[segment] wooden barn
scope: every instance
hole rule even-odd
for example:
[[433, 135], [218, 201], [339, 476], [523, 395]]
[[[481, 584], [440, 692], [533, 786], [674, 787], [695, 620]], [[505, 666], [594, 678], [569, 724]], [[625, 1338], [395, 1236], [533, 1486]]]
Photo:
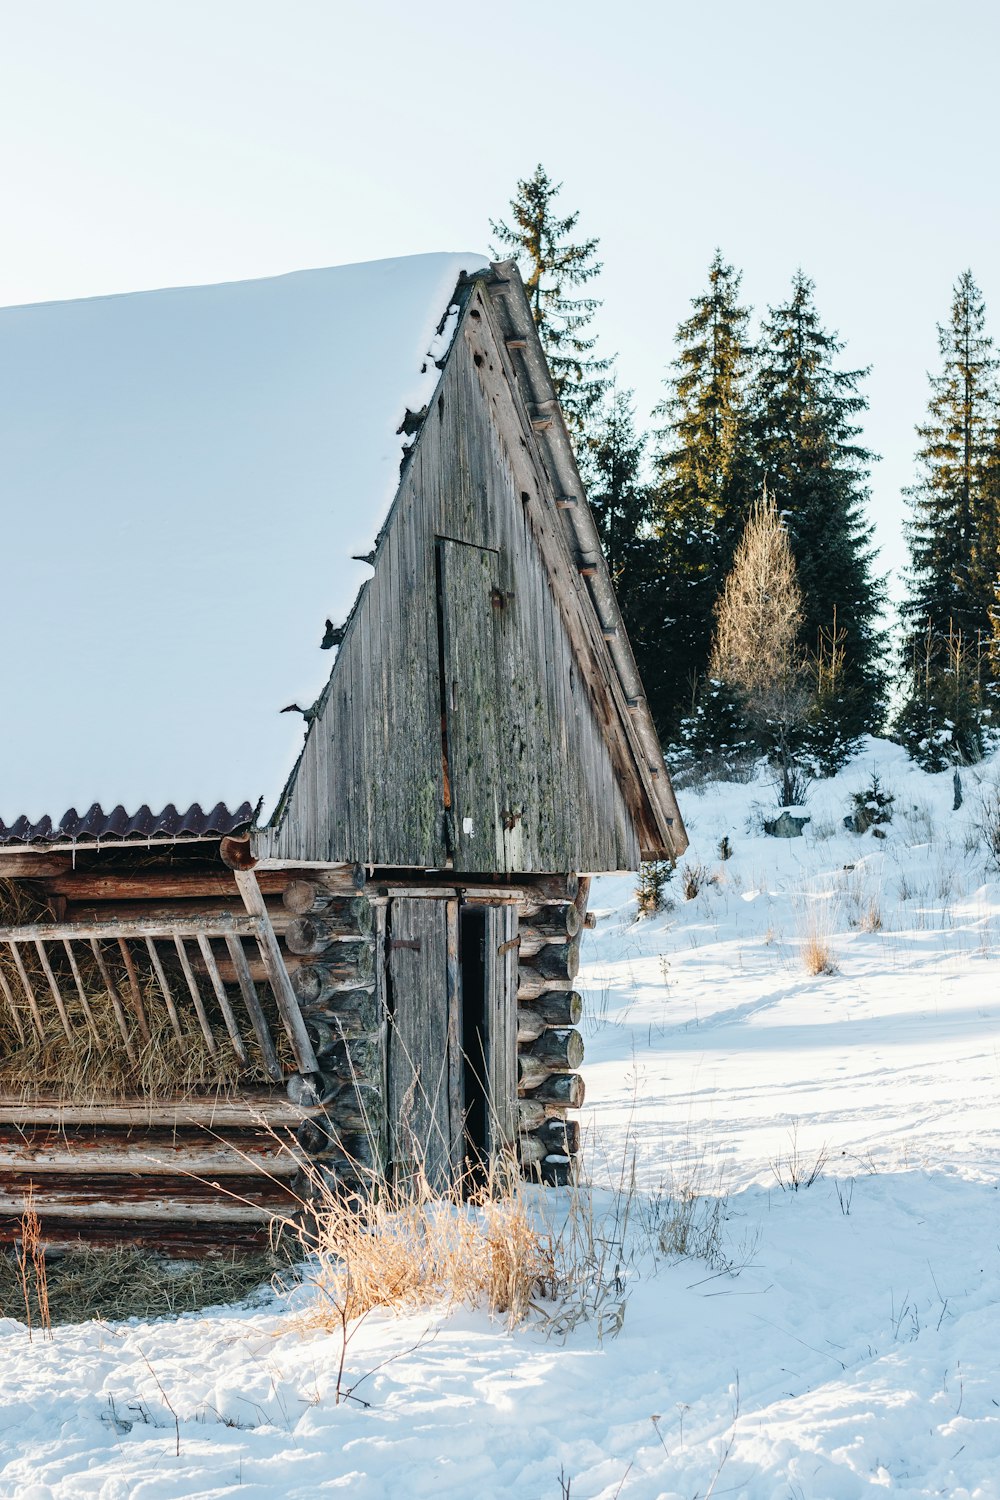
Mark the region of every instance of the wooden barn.
[[523, 285], [514, 264], [443, 254], [264, 280], [0, 310], [0, 472], [7, 536], [0, 610], [0, 1217], [10, 1239], [31, 1191], [48, 1243], [134, 1241], [181, 1250], [253, 1240], [299, 1188], [304, 1155], [348, 1181], [360, 1168], [397, 1172], [419, 1159], [435, 1185], [515, 1143], [525, 1167], [556, 1183], [572, 1174], [583, 1091], [576, 977], [591, 875], [679, 855], [686, 838]]

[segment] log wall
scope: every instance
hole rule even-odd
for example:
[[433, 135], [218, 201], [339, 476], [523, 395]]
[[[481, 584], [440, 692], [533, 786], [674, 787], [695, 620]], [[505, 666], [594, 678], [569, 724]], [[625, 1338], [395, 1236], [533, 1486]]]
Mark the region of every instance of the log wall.
[[[266, 871], [257, 877], [316, 1065], [305, 1077], [287, 1051], [280, 1081], [270, 1088], [245, 1087], [232, 1094], [156, 1098], [72, 1099], [44, 1092], [35, 1099], [3, 1088], [0, 1058], [0, 1240], [16, 1236], [26, 1195], [32, 1191], [49, 1243], [125, 1241], [201, 1250], [265, 1235], [272, 1215], [294, 1213], [309, 1188], [304, 1165], [327, 1180], [349, 1185], [387, 1160], [385, 945], [388, 905], [405, 894], [502, 905], [517, 916], [502, 961], [517, 965], [517, 1019], [516, 1139], [525, 1171], [550, 1183], [569, 1180], [579, 1149], [579, 1128], [571, 1114], [582, 1104], [580, 998], [575, 988], [588, 882], [552, 876], [522, 878], [517, 884], [438, 873], [376, 871], [367, 883], [350, 869]], [[232, 872], [84, 869], [51, 875], [30, 885], [51, 904], [60, 932], [104, 930], [109, 922], [179, 924], [183, 930], [249, 920]], [[232, 1010], [244, 1019], [240, 972], [218, 938], [209, 945]], [[248, 939], [244, 964], [262, 993], [268, 976]], [[192, 971], [199, 985], [210, 979], [196, 944], [189, 943]], [[71, 1027], [83, 1024], [70, 993], [65, 1001]], [[178, 987], [174, 1005], [191, 1003]]]

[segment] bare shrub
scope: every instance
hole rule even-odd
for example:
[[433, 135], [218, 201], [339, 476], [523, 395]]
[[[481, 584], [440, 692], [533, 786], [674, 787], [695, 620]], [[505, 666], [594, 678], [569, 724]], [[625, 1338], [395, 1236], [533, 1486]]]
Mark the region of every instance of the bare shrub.
[[988, 859], [996, 868], [1000, 868], [1000, 783], [984, 784], [980, 790], [978, 815], [976, 821], [980, 840], [986, 851]]
[[699, 862], [693, 862], [683, 866], [681, 870], [681, 888], [685, 900], [694, 900], [705, 886], [718, 884], [718, 875], [710, 871], [707, 866]]
[[722, 1248], [722, 1232], [728, 1209], [728, 1195], [706, 1196], [690, 1185], [679, 1189], [666, 1200], [657, 1238], [660, 1251], [672, 1258], [694, 1258], [704, 1260], [713, 1270], [727, 1267]]
[[790, 1131], [788, 1149], [769, 1163], [776, 1181], [783, 1191], [797, 1191], [807, 1188], [820, 1178], [829, 1156], [829, 1148], [824, 1144], [814, 1151], [807, 1151], [799, 1145], [798, 1126], [797, 1121]]
[[708, 674], [739, 692], [760, 741], [772, 740], [783, 781], [781, 805], [793, 805], [796, 799], [789, 781], [794, 769], [790, 741], [791, 731], [806, 720], [809, 704], [808, 669], [798, 639], [803, 616], [802, 597], [790, 544], [774, 501], [766, 492], [753, 507], [716, 609], [716, 623]]

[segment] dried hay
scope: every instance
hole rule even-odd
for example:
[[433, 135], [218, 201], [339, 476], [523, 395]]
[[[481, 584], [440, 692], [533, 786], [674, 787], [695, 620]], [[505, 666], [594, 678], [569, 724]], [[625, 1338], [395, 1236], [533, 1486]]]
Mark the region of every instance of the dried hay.
[[[46, 973], [33, 945], [21, 943], [19, 951], [35, 1000], [43, 1034], [38, 1035], [25, 987], [7, 946], [0, 947], [0, 974], [17, 1002], [17, 1017], [6, 995], [0, 995], [0, 1090], [20, 1093], [26, 1099], [55, 1094], [78, 1103], [136, 1096], [155, 1098], [227, 1093], [270, 1081], [250, 1026], [241, 1027], [251, 1066], [243, 1067], [233, 1049], [217, 1001], [208, 984], [201, 985], [202, 998], [218, 1048], [213, 1056], [202, 1032], [179, 965], [161, 944], [161, 960], [176, 999], [180, 1038], [174, 1031], [158, 978], [143, 944], [133, 943], [130, 948], [149, 1031], [145, 1039], [136, 1016], [130, 979], [117, 943], [105, 942], [100, 950], [115, 993], [109, 993], [100, 966], [87, 945], [74, 944], [74, 955], [91, 1016], [87, 1019], [65, 950], [60, 943], [47, 944], [48, 956], [69, 1017], [72, 1036], [67, 1036]], [[28, 925], [52, 920], [47, 904], [20, 883], [0, 880], [0, 926]], [[282, 1064], [293, 1070], [289, 1046], [268, 986], [256, 987]]]
[[40, 1289], [33, 1277], [28, 1286], [28, 1308], [15, 1248], [0, 1249], [0, 1315], [26, 1322], [32, 1327], [77, 1323], [93, 1318], [113, 1320], [175, 1316], [213, 1306], [244, 1301], [259, 1289], [286, 1280], [291, 1274], [289, 1259], [276, 1252], [230, 1253], [195, 1261], [179, 1260], [130, 1247], [102, 1249], [83, 1247], [61, 1253], [50, 1252], [45, 1259], [44, 1305], [40, 1298]]

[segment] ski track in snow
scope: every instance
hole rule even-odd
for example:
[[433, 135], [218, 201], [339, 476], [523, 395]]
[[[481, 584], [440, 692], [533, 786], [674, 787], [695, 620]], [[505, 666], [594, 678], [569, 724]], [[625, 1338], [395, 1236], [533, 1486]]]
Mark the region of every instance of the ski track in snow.
[[[1000, 1040], [1000, 880], [974, 842], [979, 780], [1000, 779], [1000, 763], [963, 772], [966, 805], [952, 814], [952, 775], [922, 775], [895, 746], [871, 740], [851, 767], [813, 790], [805, 839], [784, 842], [753, 832], [753, 804], [768, 804], [767, 786], [717, 785], [681, 796], [693, 844], [682, 864], [702, 864], [715, 880], [686, 902], [677, 876], [668, 889], [674, 909], [637, 923], [630, 878], [602, 879], [593, 892], [599, 923], [583, 945], [588, 1100], [582, 1116], [598, 1221], [614, 1212], [613, 1185], [634, 1168], [636, 1185], [622, 1275], [628, 1300], [620, 1334], [600, 1340], [593, 1324], [579, 1326], [562, 1342], [535, 1325], [511, 1333], [476, 1310], [372, 1316], [350, 1345], [348, 1367], [370, 1407], [334, 1404], [337, 1339], [296, 1327], [294, 1303], [225, 1309], [158, 1322], [65, 1327], [43, 1342], [12, 1319], [0, 1321], [0, 1495], [26, 1500], [165, 1500], [183, 1497], [425, 1496], [561, 1500], [561, 1470], [574, 1500], [705, 1500], [846, 1500], [883, 1493], [976, 1500], [1000, 1498]], [[685, 1187], [699, 1192], [698, 1214], [721, 1210], [721, 1250], [734, 1270], [657, 1250], [658, 1225]], [[898, 800], [885, 841], [843, 830], [850, 792], [864, 785], [874, 765]], [[801, 966], [800, 943], [810, 927], [828, 935], [838, 972], [811, 978]], [[807, 1173], [826, 1157], [814, 1184], [784, 1191], [778, 1179]], [[882, 930], [852, 926], [876, 901]], [[727, 833], [735, 854], [721, 863], [717, 846]], [[545, 1213], [557, 1213], [563, 1195], [545, 1194]]]

